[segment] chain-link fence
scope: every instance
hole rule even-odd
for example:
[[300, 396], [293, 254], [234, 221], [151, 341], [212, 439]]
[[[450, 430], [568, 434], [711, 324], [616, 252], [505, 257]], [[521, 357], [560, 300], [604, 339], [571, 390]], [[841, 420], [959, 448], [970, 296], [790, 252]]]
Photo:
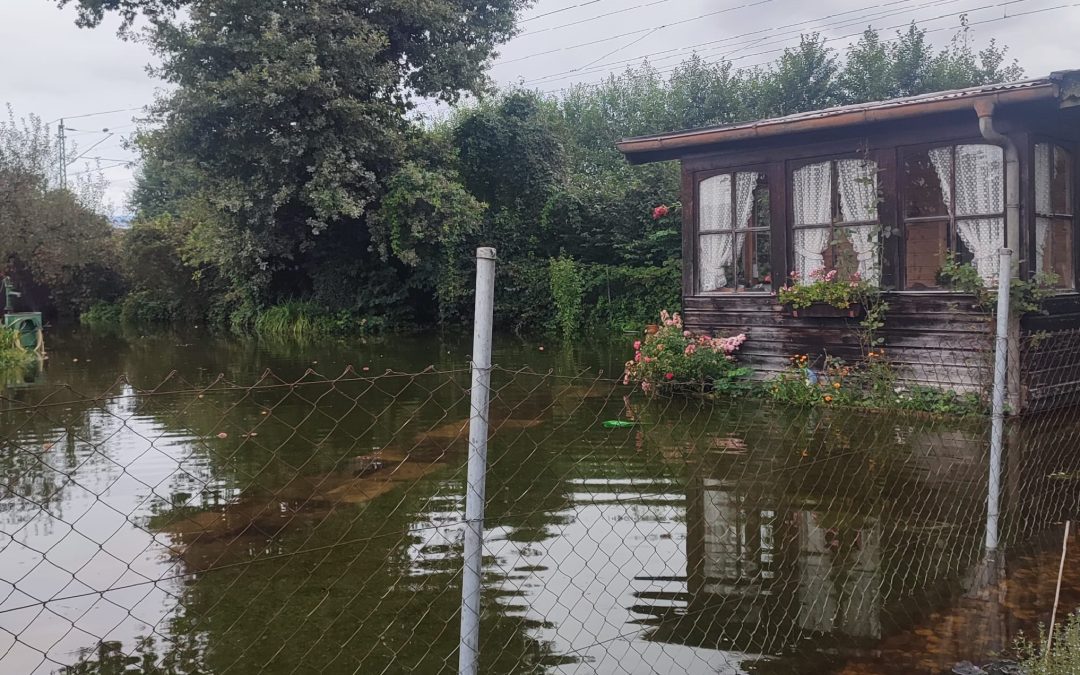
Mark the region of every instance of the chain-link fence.
[[[1016, 632], [1048, 619], [1061, 537], [1054, 524], [1075, 515], [1080, 492], [1075, 410], [1047, 411], [1014, 417], [1008, 426], [1001, 534], [1005, 557], [984, 555], [989, 424], [986, 415], [959, 417], [922, 412], [784, 405], [749, 396], [652, 396], [605, 375], [496, 368], [492, 372], [479, 670], [486, 673], [932, 672], [1006, 648]], [[470, 385], [469, 369], [377, 374], [348, 370], [332, 378], [312, 372], [289, 382], [268, 373], [254, 383], [172, 378], [149, 390], [122, 379], [103, 393], [46, 385], [22, 389], [3, 400], [0, 433], [3, 439], [0, 670], [5, 673], [435, 673], [456, 671]], [[1080, 572], [1069, 573], [1062, 594], [1063, 612], [1080, 603]]]
[[[867, 341], [857, 363], [841, 362], [824, 354], [791, 354], [789, 367], [762, 380], [633, 383], [632, 379], [563, 367], [542, 372], [489, 365], [484, 322], [479, 324], [472, 365], [407, 373], [348, 368], [334, 377], [309, 370], [296, 380], [266, 372], [255, 383], [172, 375], [150, 389], [121, 378], [103, 392], [49, 384], [10, 390], [0, 401], [2, 543], [0, 549], [0, 671], [16, 673], [471, 673], [473, 652], [483, 673], [932, 673], [1007, 650], [1016, 635], [1046, 620], [1060, 599], [1062, 614], [1080, 605], [1080, 567], [1059, 578], [1058, 526], [1077, 515], [1080, 487], [1076, 393], [1080, 331], [1026, 329], [1015, 342], [1008, 404], [1015, 413], [999, 435], [1006, 390], [993, 406], [987, 389], [994, 366], [988, 347], [888, 348]], [[699, 348], [723, 357], [739, 343], [685, 334], [687, 356]], [[490, 295], [478, 294], [477, 316], [491, 318]]]

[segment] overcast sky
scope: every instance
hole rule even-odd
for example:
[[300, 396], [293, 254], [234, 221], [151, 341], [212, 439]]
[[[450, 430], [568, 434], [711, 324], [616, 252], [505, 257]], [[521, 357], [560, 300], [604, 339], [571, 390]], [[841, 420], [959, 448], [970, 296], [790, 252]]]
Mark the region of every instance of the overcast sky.
[[[776, 58], [782, 48], [797, 43], [799, 32], [821, 32], [840, 51], [860, 31], [871, 25], [888, 34], [913, 20], [928, 29], [935, 45], [947, 43], [965, 12], [977, 47], [996, 37], [1033, 77], [1056, 70], [1080, 67], [1080, 0], [818, 0], [540, 0], [524, 14], [521, 34], [502, 48], [491, 74], [499, 83], [524, 82], [527, 86], [554, 92], [574, 82], [593, 82], [647, 56], [659, 70], [672, 67], [695, 50], [707, 59], [730, 58], [738, 67], [761, 64]], [[145, 72], [153, 57], [144, 45], [118, 40], [115, 20], [91, 31], [75, 27], [73, 9], [57, 10], [54, 0], [0, 0], [0, 99], [13, 106], [17, 115], [37, 114], [50, 123], [64, 116], [81, 153], [100, 141], [86, 156], [98, 158], [110, 183], [109, 196], [119, 214], [133, 181], [131, 167], [120, 162], [136, 158], [123, 144], [139, 111], [127, 110], [149, 104], [160, 85]], [[69, 168], [71, 172], [87, 170], [85, 158]], [[120, 109], [125, 110], [84, 117], [77, 116]]]

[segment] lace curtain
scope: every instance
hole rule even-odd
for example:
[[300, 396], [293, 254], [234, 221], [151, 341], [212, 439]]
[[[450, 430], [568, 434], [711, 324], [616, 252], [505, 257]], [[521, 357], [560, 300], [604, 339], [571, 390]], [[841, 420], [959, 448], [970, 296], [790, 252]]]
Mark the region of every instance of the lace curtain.
[[[929, 151], [929, 155], [942, 187], [942, 192], [947, 208], [951, 208], [952, 192], [955, 186], [955, 217], [1004, 212], [1003, 177], [1004, 172], [1002, 149], [997, 146], [979, 144], [975, 145], [960, 145], [955, 147], [955, 167], [951, 148], [936, 148]], [[957, 220], [957, 234], [973, 256], [973, 263], [983, 280], [989, 284], [995, 283], [998, 264], [997, 252], [1004, 242], [1004, 217]]]
[[[793, 212], [795, 225], [812, 224], [830, 224], [832, 219], [831, 206], [832, 185], [830, 162], [823, 162], [802, 167], [793, 173]], [[822, 268], [824, 264], [824, 249], [829, 244], [830, 227], [808, 229], [795, 229], [794, 234], [795, 272], [797, 272], [801, 283], [808, 283], [809, 272]]]
[[[877, 162], [856, 159], [837, 160], [838, 187], [844, 222], [876, 221], [878, 217]], [[880, 277], [880, 251], [878, 246], [880, 226], [876, 225], [845, 228], [856, 254], [859, 274], [866, 281], [877, 284]]]
[[[720, 174], [704, 180], [699, 184], [699, 198], [700, 206], [699, 231], [703, 234], [732, 229], [731, 174]], [[698, 268], [699, 291], [709, 291], [725, 288], [728, 282], [725, 264], [730, 265], [733, 250], [731, 234], [711, 234], [706, 236], [701, 236], [699, 241]]]
[[753, 194], [758, 175], [753, 172], [742, 172], [734, 175], [735, 185], [735, 199], [734, 210], [732, 203], [732, 174], [724, 174], [711, 177], [701, 182], [699, 187], [700, 213], [699, 229], [700, 233], [698, 273], [700, 291], [710, 291], [725, 288], [734, 280], [733, 253], [743, 247], [746, 235], [742, 233], [732, 234], [723, 230], [746, 230], [753, 211]]
[[1035, 243], [1036, 247], [1035, 256], [1035, 272], [1041, 272], [1046, 271], [1046, 261], [1051, 257], [1051, 253], [1047, 248], [1050, 243], [1050, 233], [1052, 225], [1051, 218], [1043, 216], [1053, 213], [1052, 196], [1052, 177], [1051, 173], [1052, 161], [1052, 153], [1050, 144], [1040, 143], [1035, 145], [1035, 206], [1036, 220]]

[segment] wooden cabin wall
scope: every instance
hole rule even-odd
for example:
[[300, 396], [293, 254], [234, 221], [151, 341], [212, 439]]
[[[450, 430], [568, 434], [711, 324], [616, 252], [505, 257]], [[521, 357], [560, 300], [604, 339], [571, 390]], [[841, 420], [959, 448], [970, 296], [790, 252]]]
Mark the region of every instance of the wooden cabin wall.
[[[990, 380], [992, 372], [992, 322], [988, 313], [972, 307], [972, 297], [938, 294], [889, 294], [885, 326], [881, 331], [887, 358], [895, 365], [901, 381], [907, 384], [920, 384], [958, 390], [982, 390]], [[745, 332], [748, 338], [739, 353], [740, 359], [753, 367], [758, 377], [769, 377], [787, 368], [793, 355], [808, 354], [813, 358], [826, 354], [852, 362], [862, 359], [858, 320], [829, 318], [794, 318], [773, 297], [732, 294], [725, 296], [684, 297], [683, 319], [689, 330], [717, 335], [727, 335]]]
[[[700, 173], [754, 167], [767, 171], [771, 189], [773, 291], [783, 285], [792, 260], [788, 238], [791, 209], [787, 196], [792, 163], [810, 158], [827, 158], [848, 153], [868, 153], [878, 162], [882, 197], [879, 211], [883, 230], [900, 233], [901, 213], [897, 192], [899, 147], [929, 143], [982, 142], [976, 117], [973, 111], [864, 127], [858, 130], [832, 130], [805, 134], [796, 142], [782, 137], [734, 145], [721, 152], [700, 152], [683, 158], [682, 195], [683, 212], [684, 320], [690, 330], [718, 335], [746, 332], [748, 339], [739, 352], [741, 359], [751, 365], [760, 378], [785, 370], [794, 354], [807, 354], [820, 360], [825, 353], [852, 362], [862, 359], [857, 320], [791, 317], [773, 296], [750, 293], [722, 293], [700, 294], [696, 293], [696, 186]], [[993, 324], [987, 312], [974, 306], [971, 297], [943, 292], [891, 292], [897, 281], [903, 243], [894, 235], [884, 239], [882, 274], [889, 308], [884, 328], [880, 332], [889, 359], [896, 367], [902, 382], [963, 391], [985, 391], [992, 377]], [[1021, 116], [1003, 116], [998, 127], [1023, 142], [1025, 128]]]
[[[1023, 410], [1031, 412], [1080, 405], [1080, 295], [1076, 291], [1063, 293], [1046, 300], [1042, 312], [1026, 315], [1021, 322], [1020, 347], [1021, 392]], [[1059, 141], [1074, 152], [1074, 210], [1080, 213], [1075, 202], [1080, 194], [1080, 130], [1080, 106], [1063, 110], [1025, 115], [1020, 123], [1029, 131], [1021, 157], [1023, 184], [1022, 217], [1023, 229], [1028, 232], [1034, 231], [1035, 216], [1031, 206], [1035, 201], [1034, 168], [1030, 160], [1032, 143], [1043, 141]], [[1080, 221], [1074, 224], [1073, 255], [1076, 288], [1080, 290]], [[1034, 242], [1029, 241], [1024, 250], [1028, 259], [1034, 257]]]
[[[778, 291], [790, 266], [788, 185], [793, 161], [849, 153], [870, 154], [879, 164], [882, 199], [879, 210], [883, 229], [900, 234], [902, 217], [897, 191], [900, 151], [903, 146], [933, 143], [981, 142], [975, 111], [961, 111], [916, 119], [805, 133], [797, 137], [776, 137], [732, 143], [720, 148], [701, 148], [682, 157], [684, 319], [691, 330], [720, 335], [746, 332], [749, 338], [739, 353], [762, 377], [784, 370], [794, 354], [834, 355], [851, 362], [861, 358], [857, 320], [793, 318], [770, 295], [747, 293], [696, 294], [696, 182], [701, 172], [753, 168], [767, 172], [770, 186], [784, 186], [771, 191], [773, 292]], [[895, 292], [905, 244], [899, 237], [885, 237], [883, 251], [883, 287], [890, 307], [883, 330], [886, 353], [905, 381], [959, 390], [985, 390], [992, 376], [993, 323], [990, 316], [964, 296], [941, 292]], [[1073, 207], [1078, 219], [1073, 231], [1075, 289], [1050, 298], [1043, 312], [1023, 317], [1019, 356], [1020, 408], [1032, 411], [1080, 404], [1080, 208]], [[1075, 195], [1080, 195], [1080, 106], [1061, 110], [1054, 101], [997, 110], [995, 124], [1019, 146], [1021, 163], [1021, 231], [1019, 272], [1026, 277], [1033, 269], [1034, 197], [1032, 143], [1054, 139], [1065, 142], [1075, 153]]]

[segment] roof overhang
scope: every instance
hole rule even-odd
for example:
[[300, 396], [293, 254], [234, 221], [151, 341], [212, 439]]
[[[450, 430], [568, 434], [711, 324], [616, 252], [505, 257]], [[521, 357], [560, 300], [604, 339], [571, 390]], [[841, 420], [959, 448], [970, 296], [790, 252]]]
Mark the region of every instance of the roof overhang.
[[1080, 104], [1080, 71], [1065, 71], [1040, 79], [970, 88], [847, 106], [843, 106], [749, 123], [712, 127], [624, 139], [615, 144], [631, 164], [638, 164], [677, 158], [705, 148], [713, 149], [730, 143], [824, 130], [829, 130], [965, 110], [973, 110], [976, 104], [1002, 106], [1058, 99], [1063, 106]]

